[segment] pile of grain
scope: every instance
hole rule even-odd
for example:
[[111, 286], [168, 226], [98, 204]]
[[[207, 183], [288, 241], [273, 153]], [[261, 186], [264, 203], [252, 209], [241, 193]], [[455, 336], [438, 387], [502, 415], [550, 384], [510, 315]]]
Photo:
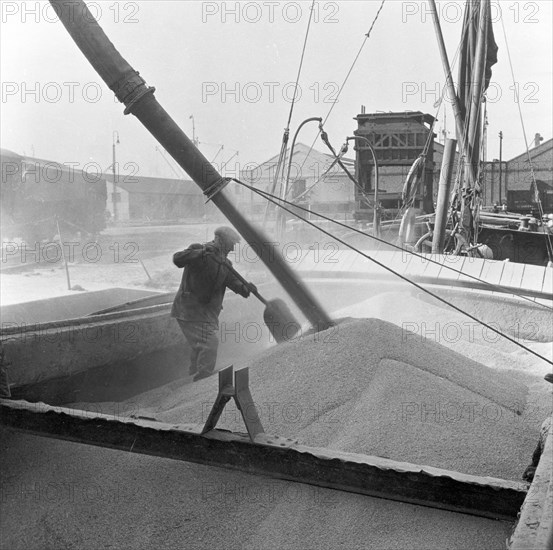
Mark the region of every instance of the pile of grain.
[[[528, 462], [543, 418], [535, 409], [527, 406], [527, 386], [509, 374], [486, 367], [435, 342], [412, 337], [398, 326], [376, 319], [348, 320], [327, 332], [275, 347], [245, 365], [250, 367], [250, 387], [266, 433], [296, 438], [305, 444], [387, 457], [396, 460], [430, 465], [472, 474], [518, 479]], [[217, 379], [213, 377], [193, 384], [177, 384], [145, 394], [136, 402], [141, 414], [167, 422], [204, 423], [216, 394]], [[245, 432], [240, 415], [229, 403], [218, 427]]]
[[[413, 331], [417, 336], [409, 337], [436, 342], [484, 365], [503, 370], [521, 371], [535, 374], [541, 378], [550, 370], [550, 366], [542, 360], [530, 354], [520, 347], [470, 318], [427, 296], [420, 300], [409, 292], [397, 293], [386, 292], [367, 300], [335, 312], [335, 316], [366, 317], [369, 311], [371, 316], [393, 323], [405, 330]], [[515, 311], [508, 316], [502, 311], [495, 309], [494, 321], [488, 322], [493, 327], [503, 332], [523, 345], [548, 358], [553, 359], [553, 348], [550, 341], [544, 340], [546, 331], [541, 329], [538, 323], [527, 320]], [[476, 319], [483, 317], [479, 312], [474, 311]]]

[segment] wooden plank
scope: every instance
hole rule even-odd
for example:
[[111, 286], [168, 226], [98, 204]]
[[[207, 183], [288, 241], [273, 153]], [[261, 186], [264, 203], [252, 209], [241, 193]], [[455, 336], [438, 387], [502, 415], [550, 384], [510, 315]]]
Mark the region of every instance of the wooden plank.
[[542, 292], [547, 293], [553, 293], [553, 268], [549, 267], [547, 267], [545, 271], [544, 277], [543, 281]]
[[452, 281], [457, 279], [453, 279], [456, 275], [455, 271], [458, 269], [456, 264], [452, 264], [450, 256], [442, 256], [442, 268], [438, 274], [437, 279], [444, 282], [440, 284], [447, 284], [447, 281]]
[[532, 265], [528, 264], [525, 269], [521, 284], [521, 288], [526, 290], [541, 291], [543, 287], [543, 283], [545, 275], [546, 268], [541, 266]]
[[429, 278], [439, 278], [441, 272], [443, 268], [444, 256], [440, 254], [426, 254], [427, 259], [426, 266], [424, 270], [421, 274], [422, 277]]
[[517, 289], [519, 289], [521, 285], [524, 271], [525, 267], [525, 264], [507, 262], [501, 278], [500, 285], [506, 287]]
[[502, 261], [490, 260], [485, 260], [481, 274], [481, 278], [494, 285], [498, 285], [501, 279], [502, 274], [505, 267], [506, 263]]
[[202, 426], [168, 424], [144, 419], [116, 418], [112, 416], [25, 402], [0, 399], [0, 423], [11, 428], [40, 435], [126, 451], [245, 471], [251, 473], [357, 493], [498, 519], [515, 519], [526, 495], [525, 484], [493, 478], [473, 476], [426, 466], [414, 465], [381, 458], [304, 446], [287, 439], [264, 435], [253, 443], [246, 436], [216, 429], [201, 436]]
[[470, 258], [466, 257], [460, 257], [460, 262], [451, 266], [455, 269], [456, 269], [457, 273], [452, 273], [452, 278], [457, 281], [461, 279], [463, 270], [464, 270], [465, 266], [470, 260]]
[[409, 263], [408, 269], [405, 270], [404, 274], [414, 279], [416, 278], [420, 278], [428, 267], [430, 263], [426, 255], [422, 254], [412, 255], [411, 261]]
[[[508, 262], [490, 260], [486, 260], [484, 264], [483, 269], [481, 273], [481, 278], [489, 283], [493, 285], [499, 285], [505, 267]], [[492, 292], [492, 294], [496, 294], [496, 292]]]
[[411, 264], [414, 260], [420, 263], [420, 260], [413, 255], [405, 252], [400, 252], [399, 255], [394, 258], [394, 262], [392, 269], [399, 274], [409, 278], [411, 277]]
[[484, 259], [478, 258], [467, 257], [463, 264], [462, 273], [457, 280], [462, 281], [472, 281], [476, 282], [473, 277], [480, 279], [482, 271], [484, 268]]
[[458, 280], [460, 276], [462, 268], [465, 263], [466, 257], [461, 256], [443, 255], [443, 267], [439, 274], [439, 277], [441, 281], [441, 284], [448, 284], [444, 281], [449, 281], [453, 282]]

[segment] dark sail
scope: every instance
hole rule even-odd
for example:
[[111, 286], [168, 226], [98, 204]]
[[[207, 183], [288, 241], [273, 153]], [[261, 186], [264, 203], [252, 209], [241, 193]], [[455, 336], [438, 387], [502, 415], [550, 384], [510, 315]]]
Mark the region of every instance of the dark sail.
[[[490, 16], [488, 19], [487, 42], [486, 66], [485, 75], [485, 84], [484, 91], [488, 88], [491, 80], [492, 74], [492, 66], [496, 64], [498, 60], [498, 46], [495, 40], [492, 21]], [[489, 8], [487, 13], [490, 13]], [[490, 0], [485, 0], [488, 2]]]

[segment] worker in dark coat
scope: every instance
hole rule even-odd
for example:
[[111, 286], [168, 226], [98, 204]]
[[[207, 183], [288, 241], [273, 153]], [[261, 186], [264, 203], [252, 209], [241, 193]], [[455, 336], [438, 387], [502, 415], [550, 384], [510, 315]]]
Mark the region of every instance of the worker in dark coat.
[[172, 307], [171, 316], [176, 318], [183, 333], [191, 347], [191, 359], [189, 371], [191, 375], [195, 374], [194, 381], [207, 377], [214, 372], [217, 357], [218, 343], [217, 331], [219, 327], [218, 320], [222, 307], [225, 291], [227, 287], [245, 298], [249, 297], [251, 291], [256, 289], [252, 283], [244, 284], [228, 269], [233, 265], [227, 257], [241, 238], [231, 227], [221, 227], [215, 230], [214, 240], [205, 244], [193, 244], [183, 251], [174, 254], [173, 263], [184, 270], [181, 283]]

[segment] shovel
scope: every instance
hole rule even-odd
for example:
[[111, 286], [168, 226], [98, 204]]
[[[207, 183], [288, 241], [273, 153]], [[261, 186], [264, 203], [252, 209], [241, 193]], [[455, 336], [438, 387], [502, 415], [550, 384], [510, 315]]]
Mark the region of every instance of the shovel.
[[266, 300], [258, 291], [253, 289], [248, 281], [243, 277], [232, 267], [226, 264], [222, 264], [231, 272], [245, 285], [249, 288], [252, 294], [257, 298], [266, 306], [263, 315], [264, 321], [273, 337], [274, 337], [277, 343], [281, 343], [293, 339], [300, 329], [300, 325], [293, 315], [286, 303], [281, 299]]

